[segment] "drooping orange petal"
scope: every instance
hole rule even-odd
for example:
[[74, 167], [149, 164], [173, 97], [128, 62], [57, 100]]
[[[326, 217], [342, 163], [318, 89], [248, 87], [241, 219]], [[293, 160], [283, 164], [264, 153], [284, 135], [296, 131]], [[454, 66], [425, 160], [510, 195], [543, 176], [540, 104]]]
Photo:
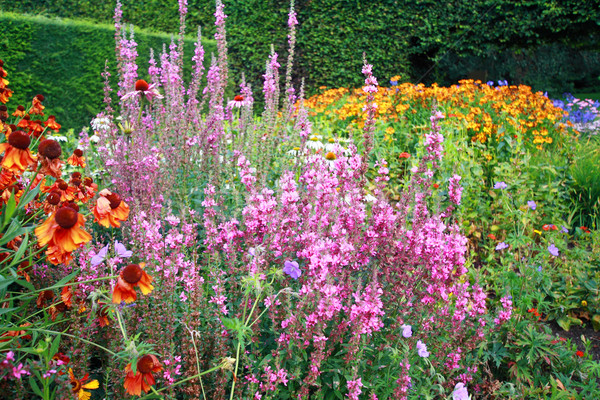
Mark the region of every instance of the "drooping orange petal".
[[138, 298], [133, 287], [119, 277], [115, 286], [113, 290], [113, 295], [112, 299], [113, 303], [119, 304], [123, 301], [128, 304], [133, 302]]

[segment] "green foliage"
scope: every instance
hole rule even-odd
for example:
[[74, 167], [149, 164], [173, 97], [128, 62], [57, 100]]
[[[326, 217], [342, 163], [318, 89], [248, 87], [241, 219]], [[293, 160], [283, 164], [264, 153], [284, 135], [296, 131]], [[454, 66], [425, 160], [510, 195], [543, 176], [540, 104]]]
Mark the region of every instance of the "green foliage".
[[[516, 3], [511, 0], [462, 0], [447, 2], [426, 0], [366, 2], [354, 2], [334, 0], [299, 0], [295, 2], [299, 23], [295, 80], [305, 79], [311, 94], [321, 85], [333, 87], [359, 85], [363, 51], [374, 66], [376, 75], [385, 79], [397, 74], [406, 74], [415, 79], [446, 84], [482, 71], [488, 79], [507, 79], [512, 82], [525, 83], [539, 90], [561, 93], [575, 87], [597, 87], [600, 73], [598, 31], [600, 1], [557, 1], [534, 0]], [[283, 57], [287, 50], [287, 16], [289, 0], [250, 0], [238, 1], [224, 0], [233, 77], [244, 71], [255, 89], [261, 87], [265, 61], [272, 42]], [[98, 3], [90, 0], [22, 1], [0, 0], [0, 9], [17, 12], [43, 14], [105, 22], [111, 22], [116, 1]], [[123, 14], [125, 21], [165, 32], [176, 32], [179, 21], [177, 1], [151, 0], [143, 1], [123, 0]], [[201, 25], [207, 37], [214, 33], [214, 0], [188, 0], [187, 26], [193, 30]], [[585, 61], [574, 64], [573, 57]], [[552, 78], [558, 70], [561, 79]]]
[[[29, 105], [33, 96], [43, 94], [46, 98], [47, 113], [56, 115], [58, 122], [65, 128], [78, 130], [87, 125], [92, 118], [104, 108], [102, 101], [103, 81], [101, 76], [107, 60], [111, 74], [115, 75], [115, 47], [114, 28], [109, 25], [96, 24], [17, 15], [9, 13], [0, 13], [0, 53], [5, 63], [4, 67], [9, 73], [10, 88], [16, 92], [11, 99], [11, 104]], [[142, 77], [147, 77], [145, 70], [152, 48], [158, 57], [164, 43], [170, 43], [171, 37], [161, 34], [135, 31], [135, 39], [138, 44], [138, 74]], [[188, 74], [191, 70], [191, 57], [194, 47], [194, 38], [185, 41], [185, 50], [188, 55], [184, 67]], [[214, 42], [210, 40], [203, 42], [208, 58], [212, 52], [216, 52]]]

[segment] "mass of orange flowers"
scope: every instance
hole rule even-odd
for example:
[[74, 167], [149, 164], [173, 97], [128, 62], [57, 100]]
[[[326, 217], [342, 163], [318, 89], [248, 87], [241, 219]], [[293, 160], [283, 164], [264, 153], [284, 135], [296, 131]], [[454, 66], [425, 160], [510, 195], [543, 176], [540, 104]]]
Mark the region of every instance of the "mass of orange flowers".
[[[417, 113], [419, 109], [426, 109], [428, 116], [431, 105], [435, 102], [450, 118], [444, 123], [453, 123], [468, 131], [473, 141], [484, 143], [493, 137], [498, 138], [504, 135], [503, 124], [507, 123], [517, 135], [537, 146], [551, 143], [556, 139], [555, 135], [565, 133], [568, 125], [560, 122], [565, 114], [564, 110], [554, 106], [552, 101], [540, 92], [532, 92], [531, 87], [524, 85], [491, 86], [476, 80], [461, 80], [458, 84], [447, 87], [441, 87], [436, 84], [429, 86], [422, 84], [401, 83], [390, 87], [379, 87], [375, 97], [377, 108], [377, 119], [382, 122], [394, 123], [403, 121]], [[334, 88], [325, 90], [321, 93], [313, 96], [304, 102], [311, 115], [323, 117], [356, 125], [362, 129], [366, 116], [363, 110], [366, 93], [361, 89]], [[394, 82], [399, 81], [396, 76]]]

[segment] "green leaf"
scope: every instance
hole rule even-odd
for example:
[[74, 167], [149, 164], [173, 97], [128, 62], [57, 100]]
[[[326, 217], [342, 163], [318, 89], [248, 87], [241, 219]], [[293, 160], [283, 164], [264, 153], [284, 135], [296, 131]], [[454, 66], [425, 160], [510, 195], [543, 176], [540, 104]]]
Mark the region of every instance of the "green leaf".
[[37, 383], [35, 378], [32, 376], [30, 376], [29, 379], [29, 383], [32, 389], [35, 393], [37, 395], [43, 398], [44, 397], [42, 392]]
[[6, 231], [0, 240], [0, 247], [6, 244], [12, 240], [16, 237], [25, 233], [28, 229], [21, 226], [21, 222], [14, 218]]
[[599, 331], [600, 329], [600, 315], [596, 314], [591, 318], [593, 328], [595, 331]]
[[570, 328], [571, 324], [570, 319], [564, 316], [562, 317], [557, 319], [556, 321], [559, 326], [564, 330], [568, 332]]
[[12, 192], [11, 196], [7, 202], [3, 213], [4, 215], [4, 220], [3, 227], [7, 225], [12, 218], [13, 215], [16, 210], [16, 200], [14, 192], [13, 194]]
[[59, 333], [54, 339], [51, 346], [50, 351], [50, 355], [53, 356], [57, 353], [61, 340], [61, 336]]
[[43, 180], [39, 182], [37, 186], [24, 195], [20, 200], [17, 209], [20, 209], [24, 207], [32, 201], [39, 192]]

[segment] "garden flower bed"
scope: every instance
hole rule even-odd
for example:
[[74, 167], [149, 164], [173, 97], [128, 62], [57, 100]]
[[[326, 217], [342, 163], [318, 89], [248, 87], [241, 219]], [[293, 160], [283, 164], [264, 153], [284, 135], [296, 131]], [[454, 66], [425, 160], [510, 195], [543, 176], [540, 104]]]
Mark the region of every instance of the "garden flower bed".
[[[180, 1], [180, 35], [145, 67], [136, 65], [136, 40], [125, 32], [119, 2], [115, 14], [118, 85], [112, 89], [108, 69], [103, 73], [105, 109], [78, 136], [57, 142], [61, 122], [46, 113], [43, 94], [24, 105], [11, 105], [10, 66], [0, 62], [0, 116], [2, 167], [0, 178], [0, 299], [0, 386], [11, 398], [318, 399], [407, 399], [594, 398], [598, 395], [600, 308], [598, 209], [600, 143], [592, 125], [598, 120], [597, 104], [577, 101], [555, 102], [525, 86], [464, 81], [449, 88], [402, 83], [395, 76], [388, 87], [379, 86], [373, 67], [364, 60], [362, 89], [337, 88], [304, 100], [304, 87], [294, 88], [291, 81], [297, 20], [293, 5], [289, 12], [289, 46], [283, 79], [280, 75], [282, 61], [274, 49], [266, 63], [263, 88], [251, 88], [242, 77], [229, 77], [224, 5], [217, 0], [215, 25], [218, 54], [206, 65], [200, 33], [194, 49], [192, 77], [183, 77], [186, 1]], [[232, 99], [226, 96], [229, 79], [240, 82]], [[261, 89], [265, 107], [258, 114], [254, 98]], [[565, 332], [583, 333], [577, 341]]]

